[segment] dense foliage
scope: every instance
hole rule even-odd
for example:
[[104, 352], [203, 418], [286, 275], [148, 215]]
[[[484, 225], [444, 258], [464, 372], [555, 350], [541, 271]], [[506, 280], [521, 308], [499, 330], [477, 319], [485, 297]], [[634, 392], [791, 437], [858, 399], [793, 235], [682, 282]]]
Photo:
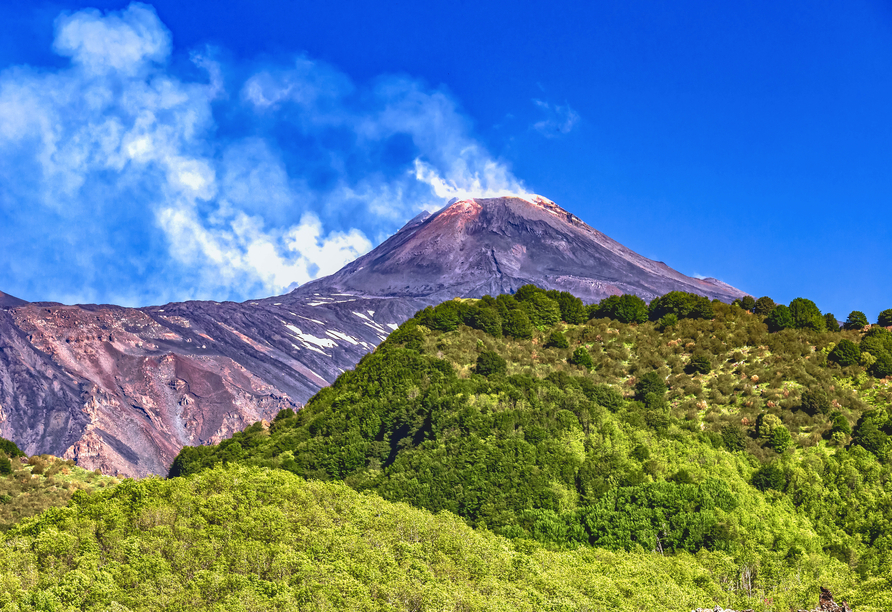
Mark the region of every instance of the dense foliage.
[[[783, 609], [802, 598], [814, 602], [818, 582], [811, 567], [802, 579], [789, 581], [790, 590], [767, 594], [750, 589], [749, 575], [739, 575], [731, 557], [722, 551], [668, 554], [640, 551], [619, 553], [588, 547], [554, 552], [528, 540], [511, 540], [470, 527], [450, 513], [432, 513], [358, 493], [339, 483], [310, 482], [279, 470], [231, 466], [208, 470], [186, 479], [129, 481], [97, 495], [76, 494], [70, 505], [23, 522], [7, 535], [0, 552], [0, 609], [6, 611], [193, 611], [240, 612], [265, 610], [287, 612], [338, 610], [401, 611], [473, 611], [610, 610], [620, 612], [646, 610], [688, 610], [713, 601], [736, 608]], [[645, 506], [664, 505], [666, 484], [642, 488], [617, 490], [593, 509], [609, 520], [623, 522], [622, 504], [637, 504], [647, 521]], [[729, 507], [727, 492], [709, 485], [682, 485], [679, 501], [688, 509]], [[821, 569], [823, 582], [836, 589], [844, 584], [845, 568], [838, 562]], [[669, 517], [672, 521], [696, 522], [696, 516]], [[858, 607], [859, 612], [880, 608]]]
[[[739, 591], [740, 577], [746, 575], [750, 591], [777, 598], [815, 580], [841, 579], [850, 601], [878, 606], [892, 568], [892, 467], [890, 463], [890, 382], [872, 378], [877, 360], [866, 366], [859, 360], [865, 341], [875, 352], [886, 345], [885, 331], [823, 331], [824, 317], [809, 300], [774, 307], [769, 316], [784, 308], [793, 323], [772, 333], [762, 317], [739, 307], [672, 294], [651, 304], [648, 317], [655, 322], [674, 315], [674, 326], [597, 317], [580, 324], [555, 322], [548, 292], [527, 288], [519, 299], [509, 296], [450, 302], [424, 311], [398, 329], [377, 351], [314, 397], [300, 413], [282, 412], [267, 431], [258, 424], [217, 446], [183, 449], [170, 475], [192, 474], [219, 463], [237, 462], [285, 469], [308, 478], [343, 480], [353, 488], [434, 511], [450, 511], [473, 525], [515, 539], [533, 539], [551, 547], [589, 546], [629, 552], [640, 550], [677, 554], [709, 551], [727, 555], [738, 582], [724, 585], [728, 593]], [[479, 322], [485, 310], [505, 328], [514, 312], [530, 318], [530, 338], [489, 334]], [[858, 364], [831, 358], [846, 341], [860, 351]], [[492, 353], [505, 360], [504, 374], [500, 366], [480, 375], [480, 356]], [[440, 325], [441, 311], [458, 313], [456, 327]], [[552, 341], [558, 331], [568, 343], [560, 349]]]

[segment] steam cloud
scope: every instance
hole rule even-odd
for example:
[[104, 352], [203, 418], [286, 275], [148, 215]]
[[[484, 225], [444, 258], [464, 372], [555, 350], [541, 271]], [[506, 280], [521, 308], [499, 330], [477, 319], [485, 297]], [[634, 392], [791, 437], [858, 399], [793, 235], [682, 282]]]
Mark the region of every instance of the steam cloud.
[[381, 76], [370, 84], [356, 83], [339, 69], [300, 55], [277, 63], [232, 66], [216, 61], [213, 49], [192, 51], [192, 70], [172, 67], [172, 37], [150, 6], [135, 3], [120, 12], [81, 11], [56, 19], [53, 51], [71, 60], [68, 68], [47, 70], [26, 66], [8, 68], [0, 74], [0, 220], [4, 224], [2, 289], [28, 298], [137, 304], [195, 298], [242, 299], [281, 292], [290, 286], [331, 272], [373, 247], [371, 237], [382, 239], [423, 208], [434, 209], [455, 196], [526, 193], [522, 184], [474, 138], [468, 121], [448, 93], [403, 76]]

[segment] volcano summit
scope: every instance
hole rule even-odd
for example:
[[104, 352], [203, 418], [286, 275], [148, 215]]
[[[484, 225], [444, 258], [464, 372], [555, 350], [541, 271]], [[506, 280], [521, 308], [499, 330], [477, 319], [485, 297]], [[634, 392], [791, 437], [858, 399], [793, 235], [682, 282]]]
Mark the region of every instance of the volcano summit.
[[296, 408], [354, 364], [420, 308], [448, 299], [512, 292], [527, 283], [570, 292], [590, 303], [614, 294], [632, 293], [648, 299], [675, 289], [729, 301], [746, 294], [715, 279], [694, 279], [630, 251], [542, 196], [523, 197], [455, 200], [436, 213], [419, 215], [377, 248], [330, 276], [312, 281], [286, 295], [243, 302], [185, 302], [136, 309], [111, 306], [28, 303], [0, 292], [0, 436], [11, 439], [29, 454], [48, 453], [76, 460], [83, 467], [132, 477], [165, 472], [181, 446], [214, 443], [258, 420], [271, 419], [281, 408]]

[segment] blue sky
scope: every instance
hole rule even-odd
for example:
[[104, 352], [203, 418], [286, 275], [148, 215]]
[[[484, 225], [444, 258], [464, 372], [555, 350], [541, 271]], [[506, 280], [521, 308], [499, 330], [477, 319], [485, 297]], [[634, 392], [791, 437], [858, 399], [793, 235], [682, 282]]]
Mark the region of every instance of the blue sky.
[[630, 248], [688, 274], [717, 277], [751, 293], [784, 302], [804, 296], [841, 318], [857, 308], [871, 317], [892, 305], [892, 9], [886, 2], [584, 2], [263, 2], [11, 2], [0, 5], [0, 288], [25, 299], [141, 305], [188, 299], [242, 299], [275, 294], [342, 265], [381, 241], [424, 207], [433, 210], [454, 194], [528, 191], [544, 195]]

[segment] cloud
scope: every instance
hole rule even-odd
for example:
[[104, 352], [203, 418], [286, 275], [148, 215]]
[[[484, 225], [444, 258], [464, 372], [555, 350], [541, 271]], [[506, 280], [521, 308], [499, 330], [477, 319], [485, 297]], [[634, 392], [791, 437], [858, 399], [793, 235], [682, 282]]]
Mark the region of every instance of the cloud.
[[366, 236], [387, 236], [421, 209], [439, 208], [451, 196], [526, 193], [523, 184], [474, 137], [470, 123], [448, 92], [403, 75], [383, 75], [368, 83], [358, 83], [335, 67], [305, 56], [259, 61], [219, 62], [213, 49], [193, 50], [187, 54], [194, 68], [172, 60], [172, 37], [151, 6], [135, 3], [120, 11], [82, 10], [56, 19], [53, 49], [71, 62], [59, 70], [22, 66], [0, 71], [0, 223], [4, 223], [0, 288], [26, 298], [137, 304], [187, 299], [241, 299], [277, 293], [337, 269], [374, 246]]
[[565, 135], [571, 132], [578, 123], [580, 119], [578, 113], [567, 104], [563, 105], [551, 104], [543, 100], [535, 99], [532, 102], [544, 113], [544, 118], [532, 125], [534, 129], [547, 138], [552, 138]]

